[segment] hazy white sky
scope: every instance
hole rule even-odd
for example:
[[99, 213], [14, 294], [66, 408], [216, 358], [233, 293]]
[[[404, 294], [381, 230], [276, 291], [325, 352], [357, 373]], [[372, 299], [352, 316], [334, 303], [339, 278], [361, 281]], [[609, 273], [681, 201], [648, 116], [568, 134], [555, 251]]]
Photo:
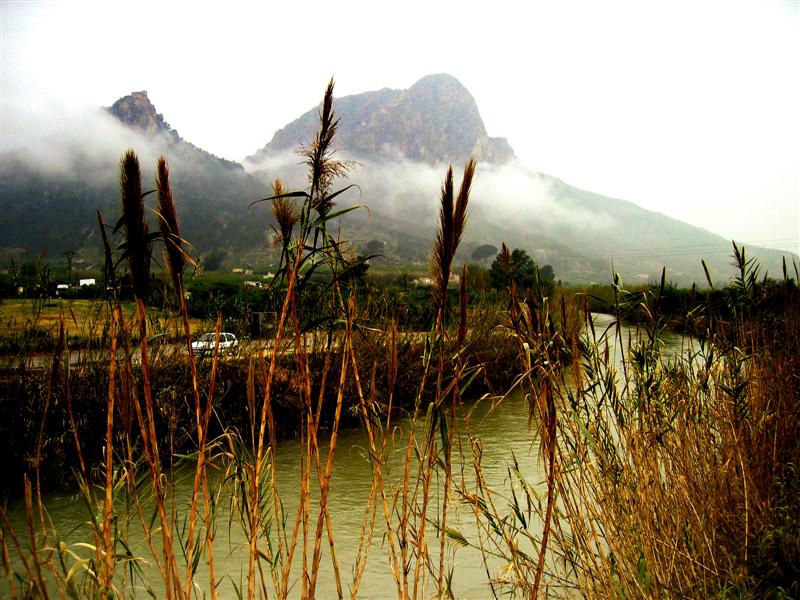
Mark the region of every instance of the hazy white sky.
[[447, 72], [457, 77], [474, 95], [490, 135], [507, 137], [523, 163], [582, 188], [632, 201], [731, 238], [800, 252], [800, 5], [799, 1], [723, 2], [682, 1], [664, 2], [407, 2], [395, 5], [372, 1], [284, 2], [117, 2], [2, 0], [2, 148], [31, 128], [46, 126], [98, 106], [107, 106], [130, 91], [147, 90], [155, 106], [184, 138], [218, 155], [238, 160], [266, 144], [276, 130], [318, 103], [329, 77], [335, 76], [338, 96], [386, 87], [407, 88], [425, 74]]

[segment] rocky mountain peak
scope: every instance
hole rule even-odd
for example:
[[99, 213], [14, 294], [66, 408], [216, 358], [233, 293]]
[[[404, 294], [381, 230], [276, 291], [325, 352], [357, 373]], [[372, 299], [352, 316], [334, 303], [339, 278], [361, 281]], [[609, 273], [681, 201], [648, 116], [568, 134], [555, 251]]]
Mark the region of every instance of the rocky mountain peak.
[[454, 110], [458, 110], [459, 116], [469, 118], [479, 122], [483, 125], [476, 102], [465, 86], [457, 79], [451, 75], [444, 73], [425, 76], [415, 83], [405, 92], [406, 101], [417, 103], [423, 106], [438, 104], [455, 103]]
[[146, 91], [137, 91], [119, 99], [107, 110], [123, 124], [148, 135], [153, 135], [165, 133], [173, 137], [176, 141], [180, 139], [179, 135], [165, 120], [162, 114], [158, 113], [149, 98]]
[[[335, 99], [334, 107], [340, 119], [336, 142], [337, 148], [356, 159], [369, 160], [394, 160], [404, 158], [433, 164], [438, 163], [463, 164], [470, 156], [484, 162], [503, 163], [515, 157], [513, 151], [505, 138], [492, 138], [488, 136], [476, 103], [469, 91], [453, 76], [446, 74], [433, 74], [422, 78], [406, 90], [383, 89]], [[318, 122], [317, 109], [313, 109], [277, 132], [270, 143], [248, 159], [254, 162], [275, 153], [294, 149], [312, 139]]]

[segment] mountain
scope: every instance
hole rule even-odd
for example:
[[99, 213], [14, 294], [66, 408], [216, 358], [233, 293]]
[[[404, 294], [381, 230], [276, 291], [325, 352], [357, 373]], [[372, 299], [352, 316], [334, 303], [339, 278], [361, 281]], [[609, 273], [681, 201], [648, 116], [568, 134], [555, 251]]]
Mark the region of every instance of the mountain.
[[[666, 265], [669, 280], [681, 283], [706, 282], [700, 260], [704, 259], [715, 279], [724, 284], [732, 274], [730, 240], [625, 201], [582, 190], [521, 165], [506, 139], [489, 137], [473, 97], [454, 77], [443, 74], [426, 76], [406, 90], [384, 89], [335, 99], [334, 107], [340, 120], [334, 144], [339, 156], [359, 161], [347, 182], [356, 185], [336, 200], [342, 204], [361, 204], [370, 209], [351, 212], [341, 220], [342, 235], [365, 253], [367, 248], [382, 247], [383, 260], [398, 263], [427, 262], [437, 221], [439, 191], [447, 164], [453, 164], [456, 174], [470, 156], [480, 160], [472, 192], [468, 225], [457, 262], [468, 261], [473, 248], [483, 244], [524, 248], [541, 264], [552, 264], [559, 278], [573, 282], [608, 282], [616, 271], [629, 284], [656, 280]], [[144, 190], [154, 187], [153, 169], [160, 153], [168, 159], [183, 235], [193, 243], [193, 254], [226, 267], [249, 265], [268, 270], [275, 258], [271, 240], [269, 205], [250, 203], [269, 194], [267, 182], [279, 177], [290, 188], [304, 188], [307, 180], [295, 150], [312, 140], [318, 123], [318, 109], [311, 109], [273, 135], [272, 140], [241, 164], [217, 157], [181, 138], [142, 91], [125, 96], [93, 117], [93, 127], [71, 140], [55, 137], [37, 144], [32, 152], [3, 152], [0, 168], [0, 260], [43, 252], [56, 261], [66, 251], [76, 251], [87, 264], [100, 259], [100, 243], [95, 211], [101, 210], [107, 223], [114, 223], [119, 213], [118, 159], [129, 146], [140, 154]], [[770, 274], [779, 275], [784, 254], [790, 262], [793, 255], [763, 248], [748, 248], [748, 256], [756, 257]], [[154, 194], [146, 198], [152, 208]]]
[[112, 106], [107, 109], [119, 122], [132, 129], [137, 130], [147, 135], [165, 134], [173, 138], [176, 142], [182, 140], [178, 134], [165, 120], [162, 114], [158, 113], [149, 98], [146, 91], [139, 91], [118, 99]]
[[[379, 158], [390, 161], [403, 159], [431, 164], [444, 163], [462, 164], [471, 156], [482, 162], [503, 163], [514, 158], [513, 151], [505, 138], [492, 138], [488, 136], [474, 99], [463, 85], [455, 78], [445, 73], [423, 77], [407, 90], [385, 89], [334, 99], [334, 108], [340, 119], [335, 143], [353, 159], [374, 161]], [[272, 141], [246, 160], [251, 163], [258, 163], [268, 157], [294, 150], [312, 139], [318, 124], [318, 112], [313, 108], [274, 134]]]
[[[43, 159], [34, 159], [22, 152], [3, 153], [0, 180], [0, 256], [4, 259], [26, 253], [35, 255], [42, 251], [52, 260], [60, 261], [60, 254], [67, 251], [77, 252], [82, 265], [98, 261], [101, 249], [96, 211], [101, 211], [107, 224], [114, 225], [119, 215], [119, 158], [127, 148], [133, 148], [139, 156], [144, 190], [155, 188], [154, 173], [157, 156], [167, 157], [183, 235], [193, 243], [195, 255], [220, 254], [236, 258], [257, 252], [266, 245], [270, 218], [266, 211], [248, 210], [250, 202], [266, 195], [267, 184], [245, 171], [241, 164], [215, 156], [182, 139], [150, 102], [146, 92], [141, 91], [124, 97], [91, 118], [94, 135], [72, 140], [48, 140], [58, 155], [68, 155], [67, 165], [55, 168]], [[101, 153], [92, 145], [96, 143], [92, 138], [102, 138], [104, 146]], [[152, 208], [155, 202], [155, 194], [146, 196], [146, 204]], [[151, 228], [157, 227], [155, 219], [151, 217]]]
[[118, 122], [130, 129], [140, 133], [150, 140], [161, 138], [162, 141], [173, 142], [170, 150], [179, 153], [194, 163], [199, 163], [207, 167], [244, 171], [243, 166], [237, 162], [218, 157], [197, 147], [183, 139], [165, 120], [162, 114], [157, 112], [155, 107], [150, 100], [146, 91], [138, 91], [119, 99], [110, 107], [106, 109]]
[[[700, 259], [704, 259], [714, 277], [724, 283], [734, 272], [730, 264], [731, 242], [719, 235], [640, 207], [631, 202], [581, 190], [561, 180], [534, 171], [519, 163], [506, 139], [489, 137], [474, 99], [459, 81], [447, 74], [425, 76], [406, 90], [383, 89], [334, 99], [334, 108], [340, 120], [335, 146], [342, 157], [355, 159], [361, 164], [349, 176], [361, 192], [356, 201], [367, 205], [370, 213], [350, 215], [346, 220], [346, 237], [365, 248], [373, 239], [383, 243], [383, 253], [397, 261], [425, 260], [436, 223], [438, 186], [444, 175], [444, 164], [463, 165], [470, 156], [478, 159], [479, 167], [472, 195], [471, 215], [459, 260], [469, 260], [470, 250], [484, 243], [525, 248], [542, 264], [551, 264], [565, 280], [606, 282], [618, 271], [628, 283], [656, 281], [665, 265], [670, 279], [679, 283], [706, 282]], [[266, 178], [280, 177], [302, 187], [304, 174], [293, 151], [313, 137], [318, 123], [318, 111], [315, 107], [275, 133], [271, 141], [245, 160], [253, 169], [263, 165]], [[772, 274], [779, 274], [783, 252], [755, 247], [749, 250]]]
[[[505, 165], [479, 165], [473, 185], [467, 228], [456, 259], [458, 263], [469, 261], [472, 251], [480, 245], [505, 243], [512, 248], [524, 248], [541, 265], [550, 264], [564, 282], [607, 283], [618, 272], [627, 285], [658, 281], [663, 267], [667, 268], [667, 280], [684, 285], [707, 285], [701, 261], [705, 261], [716, 284], [724, 284], [736, 273], [731, 264], [731, 241], [706, 230], [642, 208], [630, 202], [579, 189], [551, 176], [539, 173], [513, 162]], [[365, 162], [349, 179], [359, 187], [361, 194], [352, 203], [369, 205], [369, 213], [352, 213], [345, 219], [344, 236], [365, 250], [374, 239], [382, 242], [382, 255], [399, 262], [426, 260], [437, 223], [438, 182], [444, 177], [444, 169], [427, 172], [418, 164], [411, 163], [400, 168]], [[791, 265], [792, 255], [775, 250], [747, 246], [747, 256], [756, 258], [771, 275], [780, 277], [782, 257]], [[527, 192], [512, 191], [512, 186], [522, 186]], [[421, 177], [422, 184], [414, 182], [414, 176]]]

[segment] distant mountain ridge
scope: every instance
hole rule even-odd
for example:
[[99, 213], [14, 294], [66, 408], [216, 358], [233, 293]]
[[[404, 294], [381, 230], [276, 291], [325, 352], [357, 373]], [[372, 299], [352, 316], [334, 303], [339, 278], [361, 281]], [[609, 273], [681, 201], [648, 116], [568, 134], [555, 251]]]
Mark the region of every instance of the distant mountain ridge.
[[[585, 191], [520, 165], [506, 139], [489, 137], [472, 96], [455, 77], [441, 74], [424, 77], [407, 90], [384, 89], [336, 99], [334, 103], [340, 122], [334, 145], [340, 157], [357, 159], [361, 165], [350, 174], [359, 197], [340, 197], [339, 202], [364, 204], [371, 210], [351, 213], [342, 219], [342, 235], [360, 248], [379, 240], [386, 260], [402, 263], [427, 261], [435, 227], [437, 198], [446, 163], [458, 170], [470, 156], [479, 159], [466, 234], [457, 261], [466, 262], [477, 245], [506, 243], [529, 251], [540, 264], [552, 264], [559, 278], [573, 282], [607, 282], [615, 271], [634, 283], [655, 280], [666, 265], [670, 281], [705, 284], [700, 259], [704, 258], [716, 280], [724, 283], [733, 273], [730, 263], [730, 242], [720, 236], [628, 202]], [[278, 177], [291, 187], [304, 187], [305, 175], [294, 152], [312, 140], [319, 122], [314, 108], [275, 133], [272, 140], [248, 159], [250, 165], [266, 164], [266, 171], [246, 171], [240, 163], [220, 158], [183, 140], [142, 90], [121, 98], [106, 110], [128, 131], [138, 131], [135, 144], [142, 160], [143, 188], [151, 189], [156, 156], [167, 156], [183, 235], [194, 245], [193, 253], [225, 267], [244, 265], [268, 270], [275, 259], [271, 231], [272, 217], [267, 203], [251, 206], [252, 201], [269, 195], [268, 183]], [[77, 250], [80, 256], [100, 256], [100, 246], [95, 211], [99, 208], [112, 224], [119, 213], [118, 160], [126, 145], [116, 150], [75, 155], [70, 173], [47, 169], [13, 153], [3, 153], [0, 176], [0, 258], [18, 256], [28, 249], [54, 256]], [[756, 257], [771, 274], [778, 275], [782, 257], [792, 254], [751, 247], [747, 255]]]
[[[445, 74], [424, 76], [407, 90], [384, 89], [334, 99], [334, 108], [340, 119], [336, 142], [338, 147], [354, 159], [389, 160], [406, 159], [430, 164], [443, 163], [463, 164], [470, 157], [489, 163], [504, 163], [514, 158], [513, 150], [505, 138], [489, 138], [475, 101], [469, 92], [455, 77]], [[246, 160], [255, 164], [271, 155], [294, 149], [312, 139], [318, 123], [317, 109], [312, 109], [277, 132], [269, 143]]]

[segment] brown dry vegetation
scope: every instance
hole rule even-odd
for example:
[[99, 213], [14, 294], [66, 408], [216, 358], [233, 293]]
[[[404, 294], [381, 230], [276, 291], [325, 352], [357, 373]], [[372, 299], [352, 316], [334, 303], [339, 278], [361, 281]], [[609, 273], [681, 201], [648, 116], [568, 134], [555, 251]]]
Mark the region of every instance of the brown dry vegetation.
[[[473, 545], [504, 567], [501, 574], [487, 572], [487, 596], [619, 598], [796, 597], [800, 557], [798, 464], [800, 417], [800, 306], [796, 281], [764, 282], [736, 248], [742, 275], [729, 290], [725, 312], [709, 300], [695, 325], [702, 334], [689, 354], [675, 358], [663, 357], [659, 344], [661, 291], [630, 296], [615, 288], [616, 314], [632, 308], [645, 316], [637, 339], [617, 341], [625, 360], [617, 363], [599, 331], [580, 337], [585, 318], [575, 297], [509, 290], [505, 307], [467, 308], [466, 268], [457, 302], [451, 304], [447, 284], [466, 219], [474, 162], [466, 165], [459, 192], [449, 170], [442, 185], [440, 222], [434, 244], [435, 318], [420, 344], [402, 338], [389, 318], [378, 327], [361, 328], [361, 299], [349, 276], [360, 267], [329, 229], [342, 191], [331, 186], [348, 166], [333, 160], [331, 146], [336, 128], [330, 83], [321, 108], [319, 135], [302, 153], [310, 169], [307, 191], [286, 193], [278, 184], [272, 197], [281, 226], [283, 298], [271, 351], [232, 365], [215, 358], [200, 369], [189, 344], [192, 331], [182, 291], [183, 248], [165, 162], [159, 165], [159, 234], [153, 236], [143, 222], [136, 156], [128, 152], [120, 165], [125, 244], [106, 249], [109, 266], [126, 257], [136, 291], [135, 314], [128, 319], [116, 300], [106, 320], [110, 353], [106, 366], [92, 369], [90, 392], [77, 386], [65, 361], [65, 318], [45, 378], [36, 379], [38, 405], [21, 409], [33, 434], [24, 483], [26, 526], [14, 530], [5, 509], [0, 509], [4, 595], [15, 598], [128, 598], [140, 591], [168, 599], [217, 598], [224, 573], [217, 572], [215, 558], [225, 551], [215, 514], [224, 493], [247, 540], [238, 595], [245, 598], [320, 597], [317, 581], [323, 559], [331, 562], [337, 597], [358, 597], [367, 560], [385, 562], [395, 586], [385, 593], [400, 598], [452, 597], [455, 572], [448, 562], [447, 544]], [[528, 397], [532, 440], [537, 440], [545, 470], [544, 481], [530, 482], [512, 458], [508, 489], [491, 488], [482, 474], [480, 438], [472, 437], [468, 448], [457, 443], [458, 410], [471, 383], [492, 380], [491, 368], [505, 369], [507, 378]], [[373, 482], [365, 505], [356, 566], [344, 574], [336, 557], [336, 525], [327, 507], [339, 433], [349, 414], [364, 429]], [[67, 420], [60, 432], [73, 450], [60, 464], [77, 466], [77, 482], [90, 519], [90, 538], [70, 547], [50, 524], [42, 497], [42, 472], [56, 447], [45, 424], [55, 410]], [[152, 242], [165, 242], [186, 350], [180, 371], [187, 390], [181, 403], [174, 402], [175, 366], [164, 368], [144, 301]], [[314, 272], [327, 276], [326, 295], [316, 295], [328, 318], [315, 324], [322, 342], [308, 349], [301, 299]], [[277, 481], [277, 441], [290, 417], [302, 448], [300, 481]], [[191, 468], [191, 493], [185, 501], [170, 495], [178, 446], [193, 449], [182, 458]], [[469, 507], [476, 519], [479, 537], [468, 541], [449, 525], [456, 504]], [[220, 398], [231, 380], [242, 387], [247, 409], [228, 421]], [[290, 514], [280, 499], [285, 486], [299, 487], [299, 506]], [[399, 443], [405, 457], [401, 470], [389, 469], [387, 453]], [[103, 433], [89, 439], [80, 433], [86, 420], [101, 421]], [[395, 426], [400, 404], [409, 410], [412, 426], [399, 431]], [[130, 524], [144, 531], [144, 544], [131, 551]], [[453, 466], [466, 459], [475, 471], [467, 478]], [[140, 364], [134, 364], [133, 340], [140, 340]], [[34, 385], [21, 372], [13, 385]], [[139, 561], [152, 565], [146, 576]]]

